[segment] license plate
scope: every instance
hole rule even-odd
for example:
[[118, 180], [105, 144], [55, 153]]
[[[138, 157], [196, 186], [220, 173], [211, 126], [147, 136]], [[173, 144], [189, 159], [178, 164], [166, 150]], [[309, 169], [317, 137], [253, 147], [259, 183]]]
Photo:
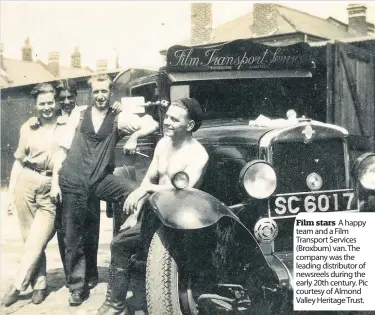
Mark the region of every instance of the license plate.
[[335, 191], [326, 191], [312, 192], [289, 194], [279, 194], [270, 197], [269, 206], [269, 216], [275, 218], [293, 217], [302, 212], [312, 213], [313, 212], [323, 212], [346, 211], [358, 211], [358, 202], [355, 196], [354, 190], [337, 190]]

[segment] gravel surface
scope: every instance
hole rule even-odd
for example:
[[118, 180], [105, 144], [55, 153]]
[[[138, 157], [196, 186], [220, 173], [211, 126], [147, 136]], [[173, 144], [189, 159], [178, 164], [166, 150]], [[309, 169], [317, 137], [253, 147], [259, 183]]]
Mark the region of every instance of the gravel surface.
[[[69, 292], [65, 285], [65, 278], [58, 249], [56, 235], [50, 242], [46, 250], [47, 260], [47, 264], [48, 296], [42, 304], [34, 305], [31, 301], [32, 290], [30, 288], [26, 291], [21, 293], [20, 300], [8, 308], [0, 307], [0, 314], [33, 315], [51, 314], [56, 315], [75, 315], [96, 314], [96, 311], [101, 305], [104, 300], [107, 286], [108, 268], [110, 257], [110, 244], [112, 237], [112, 220], [106, 217], [106, 213], [102, 210], [101, 217], [100, 246], [98, 255], [99, 275], [99, 284], [90, 292], [90, 296], [80, 307], [70, 307], [68, 303]], [[2, 206], [0, 215], [0, 296], [2, 297], [10, 285], [13, 278], [16, 274], [23, 246], [17, 218], [16, 214], [9, 217]], [[131, 290], [128, 294], [129, 301], [136, 309], [136, 315], [146, 314], [141, 309], [145, 308], [144, 295], [144, 288], [143, 281], [141, 276], [135, 275], [135, 279], [131, 285]], [[4, 192], [1, 195], [1, 205], [4, 204]]]

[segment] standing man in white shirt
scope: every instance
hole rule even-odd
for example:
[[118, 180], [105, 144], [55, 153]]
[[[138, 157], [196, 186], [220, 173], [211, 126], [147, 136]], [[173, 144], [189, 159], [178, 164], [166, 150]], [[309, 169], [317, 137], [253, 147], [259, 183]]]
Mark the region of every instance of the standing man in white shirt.
[[[98, 277], [97, 258], [99, 235], [99, 226], [100, 222], [95, 218], [100, 211], [100, 200], [94, 196], [90, 196], [88, 203], [88, 207], [91, 211], [86, 216], [86, 221], [85, 225], [88, 229], [85, 231], [84, 244], [84, 251], [86, 259], [86, 274], [85, 279], [90, 290], [98, 284]], [[55, 87], [57, 91], [56, 100], [60, 106], [56, 113], [56, 115], [60, 117], [59, 119], [67, 122], [72, 112], [79, 116], [78, 111], [87, 110], [87, 105], [78, 107], [76, 103], [77, 93], [77, 85], [73, 79], [63, 79], [56, 82]], [[62, 207], [61, 203], [57, 203], [55, 226], [57, 233], [58, 244], [61, 258], [65, 273], [66, 275], [65, 252], [65, 246], [64, 242], [65, 232], [62, 225]], [[120, 113], [121, 111], [120, 104], [116, 103], [111, 109], [116, 113]], [[89, 214], [95, 214], [93, 216]]]
[[[89, 290], [86, 279], [86, 261], [84, 251], [84, 233], [90, 229], [85, 225], [88, 212], [93, 210], [88, 205], [89, 196], [95, 196], [99, 199], [112, 201], [124, 198], [138, 186], [129, 179], [118, 177], [112, 174], [115, 167], [115, 145], [124, 135], [132, 133], [124, 148], [130, 152], [134, 152], [136, 148], [138, 139], [155, 131], [158, 127], [158, 123], [150, 116], [146, 115], [141, 118], [135, 114], [130, 120], [128, 114], [121, 113], [118, 117], [110, 108], [109, 100], [112, 83], [111, 79], [106, 75], [99, 75], [88, 81], [91, 85], [93, 104], [83, 111], [72, 112], [67, 125], [66, 134], [56, 158], [52, 182], [51, 197], [56, 203], [62, 199], [63, 210], [62, 215], [62, 223], [65, 234], [64, 241], [66, 248], [65, 253], [68, 288], [71, 294], [69, 300], [70, 306], [78, 306], [89, 296]], [[100, 213], [90, 213], [91, 217], [100, 220]]]

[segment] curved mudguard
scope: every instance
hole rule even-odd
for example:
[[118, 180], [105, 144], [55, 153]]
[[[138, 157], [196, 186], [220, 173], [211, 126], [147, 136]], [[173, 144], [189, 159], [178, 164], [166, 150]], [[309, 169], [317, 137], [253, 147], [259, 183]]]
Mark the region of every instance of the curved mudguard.
[[211, 195], [200, 190], [191, 188], [181, 190], [173, 189], [161, 191], [153, 194], [150, 198], [150, 203], [159, 218], [165, 226], [173, 228], [186, 230], [191, 229], [199, 229], [213, 225], [223, 217], [227, 216], [239, 221], [236, 215], [227, 207], [217, 199]]
[[[182, 190], [170, 189], [153, 194], [149, 200], [154, 211], [163, 224], [176, 232], [184, 230], [189, 233], [177, 241], [176, 234], [172, 232], [172, 238], [177, 244], [177, 248], [178, 252], [185, 251], [192, 254], [196, 249], [197, 251], [193, 256], [199, 263], [189, 263], [191, 267], [198, 266], [201, 259], [202, 253], [207, 251], [201, 249], [210, 247], [213, 254], [214, 265], [220, 265], [223, 269], [219, 274], [227, 273], [228, 269], [233, 274], [242, 275], [245, 271], [254, 283], [257, 282], [259, 288], [259, 283], [274, 287], [278, 284], [278, 280], [273, 270], [266, 259], [254, 236], [231, 210], [217, 199], [211, 195], [196, 189], [186, 189]], [[191, 233], [195, 233], [199, 237], [193, 238]], [[178, 244], [184, 244], [182, 247]]]

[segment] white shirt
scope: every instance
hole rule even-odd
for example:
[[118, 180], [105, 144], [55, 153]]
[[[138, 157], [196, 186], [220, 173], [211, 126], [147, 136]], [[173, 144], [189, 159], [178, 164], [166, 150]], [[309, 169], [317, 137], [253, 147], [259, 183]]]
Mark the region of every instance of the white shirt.
[[92, 112], [91, 110], [92, 116], [92, 121], [95, 133], [96, 133], [99, 131], [100, 127], [104, 120], [108, 111], [108, 109], [104, 111], [100, 111], [98, 110], [94, 107], [92, 107]]
[[30, 118], [27, 122], [22, 125], [20, 132], [20, 138], [18, 147], [14, 155], [14, 157], [23, 163], [25, 162], [29, 162], [42, 169], [49, 170], [53, 170], [54, 155], [59, 148], [61, 139], [65, 138], [65, 131], [67, 120], [65, 117], [59, 116], [57, 120], [55, 127], [46, 128], [40, 126], [36, 117]]

